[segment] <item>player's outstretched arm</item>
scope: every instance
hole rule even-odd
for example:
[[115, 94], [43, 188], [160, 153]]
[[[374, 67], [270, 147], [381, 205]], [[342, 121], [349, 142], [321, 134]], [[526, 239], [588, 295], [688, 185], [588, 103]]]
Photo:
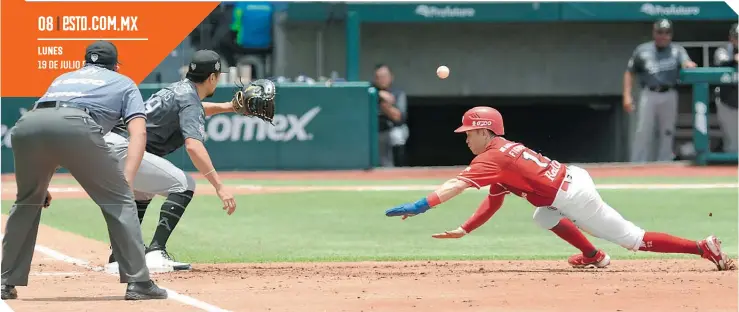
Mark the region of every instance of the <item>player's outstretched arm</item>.
[[187, 138], [185, 141], [186, 150], [191, 159], [192, 162], [199, 172], [204, 175], [215, 189], [218, 195], [221, 199], [224, 205], [223, 209], [230, 215], [234, 212], [236, 205], [233, 195], [226, 191], [222, 182], [212, 163], [211, 159], [203, 143], [197, 139]]
[[462, 193], [467, 188], [471, 186], [467, 182], [454, 178], [447, 181], [436, 190], [425, 197], [413, 203], [408, 203], [386, 210], [386, 216], [401, 216], [405, 219], [410, 216], [413, 216], [425, 212], [433, 207], [445, 202]]
[[443, 233], [438, 233], [431, 236], [435, 238], [460, 238], [473, 231], [488, 221], [502, 206], [504, 198], [504, 194], [500, 194], [496, 196], [490, 195], [486, 197], [472, 216], [462, 225], [455, 230], [447, 231]]
[[205, 111], [205, 115], [208, 116], [225, 113], [234, 113], [235, 111], [232, 103], [230, 102], [217, 103], [207, 102], [202, 102]]

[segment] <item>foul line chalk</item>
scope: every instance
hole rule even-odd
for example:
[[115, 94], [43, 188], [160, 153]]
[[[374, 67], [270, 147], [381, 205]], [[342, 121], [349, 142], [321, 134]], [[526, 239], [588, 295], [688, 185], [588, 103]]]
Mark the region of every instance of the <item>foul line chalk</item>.
[[[35, 250], [51, 258], [85, 268], [93, 271], [106, 273], [103, 267], [90, 265], [88, 261], [71, 257], [44, 246], [36, 245]], [[170, 289], [160, 287], [168, 292], [168, 299], [172, 300], [210, 312], [230, 312], [225, 310], [204, 302], [188, 296], [180, 294]], [[13, 311], [3, 300], [0, 306], [0, 311]], [[0, 234], [0, 238], [4, 237]]]
[[163, 287], [159, 287], [166, 290], [168, 294], [169, 299], [175, 300], [179, 302], [183, 303], [199, 308], [209, 312], [228, 312], [228, 310], [224, 310], [204, 302], [198, 300], [188, 296], [182, 295], [170, 289], [169, 289]]
[[5, 300], [0, 300], [0, 311], [3, 312], [14, 312], [11, 307], [7, 304]]

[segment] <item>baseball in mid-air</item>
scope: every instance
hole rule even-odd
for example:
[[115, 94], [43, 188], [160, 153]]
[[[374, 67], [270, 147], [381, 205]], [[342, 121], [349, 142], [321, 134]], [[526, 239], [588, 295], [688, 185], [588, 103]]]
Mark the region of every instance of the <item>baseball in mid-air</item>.
[[437, 75], [440, 79], [444, 79], [448, 77], [450, 72], [449, 71], [449, 67], [441, 65], [443, 66], [439, 66], [436, 71]]

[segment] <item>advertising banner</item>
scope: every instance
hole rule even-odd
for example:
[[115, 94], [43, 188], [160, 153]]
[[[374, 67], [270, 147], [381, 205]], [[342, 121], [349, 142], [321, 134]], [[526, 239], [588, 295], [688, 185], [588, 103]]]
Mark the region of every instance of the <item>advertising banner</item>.
[[576, 2], [572, 3], [562, 3], [562, 21], [650, 21], [660, 18], [667, 18], [675, 20], [736, 20], [738, 15], [724, 2]]
[[[54, 80], [61, 75], [85, 67], [87, 56], [98, 58], [97, 54], [86, 56], [86, 49], [91, 44], [101, 40], [114, 44], [119, 65], [114, 70], [132, 80], [145, 100], [167, 84], [152, 86], [140, 84], [164, 59], [176, 52], [182, 55], [193, 55], [193, 51], [178, 51], [178, 46], [202, 23], [213, 23], [206, 19], [221, 2], [91, 2], [2, 0], [2, 85], [0, 89], [2, 117], [2, 173], [14, 172], [11, 129], [23, 114], [32, 109], [35, 102], [44, 95], [53, 83], [69, 85], [71, 91], [48, 93], [50, 99], [75, 98], [70, 93], [79, 93], [73, 86], [95, 84], [103, 80], [75, 79]], [[205, 144], [215, 168], [219, 170], [341, 169], [367, 169], [376, 164], [377, 98], [374, 90], [367, 82], [352, 82], [331, 84], [277, 84], [276, 113], [272, 123], [231, 113], [225, 113], [205, 118], [204, 132]], [[203, 101], [220, 103], [230, 101], [237, 88], [230, 81], [217, 89], [214, 96]], [[186, 151], [181, 148], [166, 157], [181, 169], [195, 170]], [[183, 68], [196, 68], [189, 57], [180, 61]], [[221, 79], [230, 73], [228, 67], [219, 67]]]

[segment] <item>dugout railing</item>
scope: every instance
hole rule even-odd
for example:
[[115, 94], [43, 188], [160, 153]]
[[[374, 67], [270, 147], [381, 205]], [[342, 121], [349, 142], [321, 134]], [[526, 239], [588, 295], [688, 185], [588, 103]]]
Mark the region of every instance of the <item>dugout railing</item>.
[[680, 83], [684, 85], [692, 85], [693, 140], [696, 156], [693, 162], [697, 165], [706, 165], [716, 163], [737, 163], [739, 158], [737, 153], [713, 152], [710, 148], [709, 117], [709, 106], [713, 93], [710, 89], [710, 85], [733, 84], [737, 85], [737, 70], [733, 68], [723, 67], [720, 68], [701, 67], [697, 68], [681, 70]]

